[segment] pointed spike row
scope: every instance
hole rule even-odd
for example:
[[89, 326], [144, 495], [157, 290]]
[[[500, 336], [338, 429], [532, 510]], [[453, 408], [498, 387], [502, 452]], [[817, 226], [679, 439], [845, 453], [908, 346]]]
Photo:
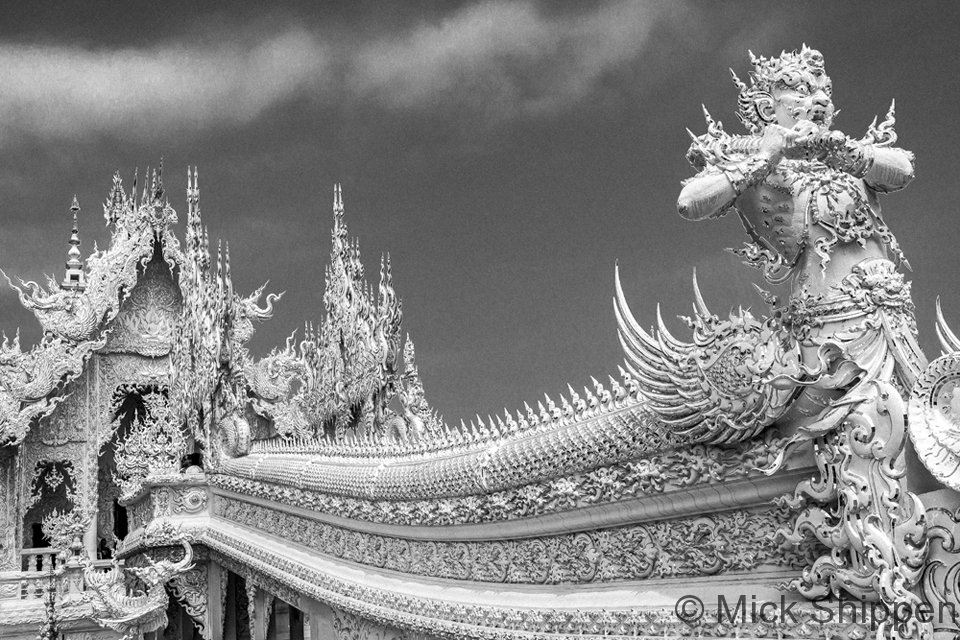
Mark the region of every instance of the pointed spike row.
[[619, 332], [621, 339], [627, 338], [633, 348], [625, 351], [630, 352], [646, 350], [651, 352], [654, 357], [659, 350], [656, 341], [643, 330], [633, 315], [625, 298], [619, 275], [619, 268], [618, 264], [615, 268], [615, 291], [614, 306]]
[[711, 318], [712, 316], [706, 304], [701, 291], [699, 287], [696, 268], [694, 268], [692, 276], [695, 304], [694, 308], [697, 316], [704, 320]]
[[937, 335], [944, 353], [951, 353], [960, 351], [960, 340], [948, 325], [943, 315], [939, 296], [936, 297], [936, 322], [935, 326]]
[[708, 129], [710, 129], [714, 126], [715, 122], [704, 104], [702, 104], [702, 110], [705, 120]]
[[733, 81], [738, 90], [742, 92], [747, 89], [746, 84], [740, 80], [735, 71], [731, 67], [730, 72]]
[[660, 345], [665, 354], [675, 361], [683, 357], [690, 348], [688, 344], [681, 342], [672, 335], [667, 328], [663, 320], [660, 308], [658, 304], [657, 310], [658, 336]]
[[[338, 223], [342, 220], [343, 214], [343, 206], [341, 188], [338, 182], [334, 187], [334, 207], [335, 223]], [[335, 224], [335, 229], [334, 234], [339, 229], [339, 225]]]

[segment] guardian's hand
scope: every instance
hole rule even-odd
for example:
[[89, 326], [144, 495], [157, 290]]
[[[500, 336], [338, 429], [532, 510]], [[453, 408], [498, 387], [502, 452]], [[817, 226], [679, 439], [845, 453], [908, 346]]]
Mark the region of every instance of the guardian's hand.
[[789, 129], [777, 124], [772, 123], [766, 126], [762, 136], [758, 155], [767, 159], [772, 165], [776, 165], [784, 158], [798, 158], [806, 155], [806, 148], [801, 141], [807, 141], [817, 128], [812, 122], [799, 122], [794, 127]]
[[797, 134], [794, 140], [796, 148], [809, 148], [814, 141], [828, 133], [824, 129], [813, 122], [806, 120], [798, 121], [791, 130]]

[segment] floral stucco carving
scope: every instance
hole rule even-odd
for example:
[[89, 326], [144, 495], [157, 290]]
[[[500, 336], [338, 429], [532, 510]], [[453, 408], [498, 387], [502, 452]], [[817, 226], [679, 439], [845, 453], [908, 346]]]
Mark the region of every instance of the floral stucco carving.
[[777, 531], [792, 522], [788, 509], [757, 513], [736, 511], [706, 516], [530, 539], [456, 542], [415, 540], [377, 535], [350, 530], [238, 500], [220, 498], [215, 505], [215, 514], [227, 520], [279, 536], [324, 554], [354, 562], [416, 575], [474, 581], [549, 584], [705, 575], [753, 569], [763, 564], [800, 567], [813, 559], [811, 546], [784, 548], [775, 540]]
[[[221, 531], [212, 531], [206, 538], [213, 560], [230, 568], [241, 567], [249, 573], [270, 577], [290, 589], [357, 617], [388, 627], [426, 636], [454, 640], [473, 638], [482, 640], [539, 639], [593, 635], [618, 638], [653, 637], [682, 638], [700, 634], [726, 636], [733, 633], [732, 627], [717, 622], [717, 610], [708, 611], [701, 623], [692, 626], [678, 620], [673, 609], [549, 609], [472, 605], [430, 599], [356, 584], [305, 565], [288, 561], [277, 553], [251, 542], [233, 537]], [[759, 622], [737, 625], [739, 637], [762, 638], [774, 635], [784, 637], [821, 637], [827, 635], [845, 640], [862, 640], [865, 628], [859, 625], [839, 624], [835, 621], [818, 622], [807, 605], [795, 623], [790, 617], [770, 623]]]
[[193, 568], [174, 576], [169, 583], [172, 593], [182, 604], [184, 608], [194, 621], [202, 637], [206, 640], [212, 639], [212, 630], [206, 627], [206, 617], [208, 605], [207, 600], [207, 590], [208, 566], [204, 564], [198, 564]]

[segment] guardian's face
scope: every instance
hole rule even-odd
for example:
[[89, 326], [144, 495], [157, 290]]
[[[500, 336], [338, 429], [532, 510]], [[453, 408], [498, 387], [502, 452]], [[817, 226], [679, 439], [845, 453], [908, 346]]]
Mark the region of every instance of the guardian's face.
[[835, 109], [831, 100], [832, 84], [828, 76], [824, 74], [817, 76], [805, 71], [790, 71], [777, 81], [777, 85], [773, 92], [775, 120], [778, 124], [790, 129], [800, 121], [810, 121], [825, 129], [831, 125]]

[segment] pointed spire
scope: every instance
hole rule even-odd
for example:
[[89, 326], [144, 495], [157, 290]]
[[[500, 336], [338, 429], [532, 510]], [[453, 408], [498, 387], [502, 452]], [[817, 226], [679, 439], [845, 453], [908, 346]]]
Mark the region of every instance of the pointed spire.
[[339, 223], [342, 221], [344, 213], [344, 208], [342, 198], [341, 184], [337, 183], [334, 188], [334, 204], [335, 226], [335, 231], [339, 229]]
[[188, 202], [192, 213], [196, 209], [196, 205], [198, 204], [200, 195], [198, 183], [198, 173], [196, 165], [193, 169], [192, 173], [188, 166], [187, 175], [188, 180], [187, 191]]
[[138, 180], [139, 168], [136, 166], [133, 182], [131, 189], [131, 196], [130, 198], [131, 206], [135, 211], [137, 207], [138, 185]]
[[85, 286], [85, 275], [79, 247], [81, 243], [79, 236], [78, 223], [78, 214], [81, 209], [77, 201], [76, 195], [74, 197], [70, 209], [73, 216], [73, 223], [72, 234], [69, 243], [71, 245], [68, 251], [68, 258], [65, 264], [66, 270], [64, 279], [61, 284], [61, 288], [68, 289], [84, 290]]
[[151, 201], [158, 202], [162, 200], [164, 196], [164, 191], [162, 181], [162, 158], [161, 156], [159, 167], [154, 170], [152, 177], [150, 199]]
[[[150, 188], [147, 183], [151, 175], [151, 170], [148, 164], [144, 176], [144, 181], [142, 189], [140, 195], [140, 206], [145, 206], [149, 203], [148, 196], [150, 192]], [[155, 180], [155, 170], [153, 174]]]

